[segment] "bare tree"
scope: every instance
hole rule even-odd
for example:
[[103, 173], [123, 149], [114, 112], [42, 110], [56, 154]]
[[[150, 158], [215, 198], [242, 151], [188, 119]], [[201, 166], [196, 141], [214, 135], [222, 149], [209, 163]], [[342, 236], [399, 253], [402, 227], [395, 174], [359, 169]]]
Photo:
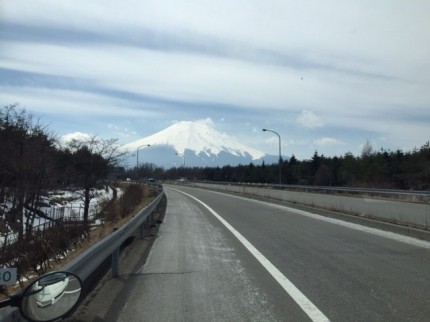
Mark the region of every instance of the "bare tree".
[[78, 140], [74, 139], [70, 142], [69, 142], [67, 147], [72, 151], [76, 151], [84, 147], [88, 149], [90, 153], [94, 155], [98, 155], [105, 159], [111, 167], [117, 166], [124, 161], [124, 157], [126, 153], [120, 151], [120, 147], [117, 143], [118, 139], [101, 139], [94, 135], [86, 139], [82, 140]]
[[40, 208], [40, 199], [49, 181], [52, 150], [55, 150], [55, 140], [53, 136], [47, 133], [46, 129], [34, 120], [33, 116], [24, 110], [18, 110], [16, 104], [4, 107], [0, 112], [0, 199], [8, 208], [3, 215], [8, 226], [18, 233], [19, 239], [24, 238], [24, 228], [30, 233], [34, 219]]
[[74, 175], [78, 185], [84, 189], [84, 224], [88, 229], [89, 219], [89, 208], [90, 202], [93, 197], [91, 193], [91, 189], [96, 187], [102, 180], [106, 178], [112, 169], [120, 164], [123, 160], [125, 153], [121, 152], [116, 139], [112, 139], [106, 140], [97, 138], [96, 136], [93, 136], [85, 140], [72, 140], [67, 146], [65, 152], [69, 152], [70, 161], [69, 166], [72, 170], [71, 171]]

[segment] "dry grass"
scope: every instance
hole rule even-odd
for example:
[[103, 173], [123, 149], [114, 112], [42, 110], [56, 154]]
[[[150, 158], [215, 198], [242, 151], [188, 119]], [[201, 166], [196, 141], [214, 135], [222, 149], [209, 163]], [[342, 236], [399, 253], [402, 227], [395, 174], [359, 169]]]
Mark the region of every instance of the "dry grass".
[[[121, 215], [112, 220], [108, 220], [104, 221], [103, 225], [96, 227], [89, 232], [89, 236], [81, 241], [67, 256], [62, 259], [57, 259], [50, 262], [49, 267], [46, 272], [58, 270], [65, 265], [77, 257], [97, 242], [110, 235], [115, 228], [119, 228], [125, 224], [139, 212], [143, 208], [150, 204], [155, 199], [156, 195], [154, 188], [145, 186], [144, 189], [144, 193], [145, 197], [143, 201], [133, 208], [127, 213], [121, 213]], [[19, 282], [19, 285], [9, 286], [0, 293], [0, 300], [6, 298], [8, 294], [13, 294], [24, 288], [34, 279], [39, 275], [37, 272], [28, 272], [26, 275], [28, 281]]]
[[112, 233], [115, 228], [119, 228], [125, 224], [138, 213], [141, 209], [145, 207], [153, 201], [156, 197], [147, 197], [144, 201], [134, 208], [134, 210], [127, 214], [123, 215], [117, 219], [112, 221], [107, 221], [102, 225], [90, 231], [89, 237], [85, 239], [82, 243], [80, 243], [78, 248], [68, 255], [62, 262], [57, 264], [52, 270], [55, 270], [63, 266], [72, 260], [77, 257], [87, 249], [99, 241], [108, 236]]

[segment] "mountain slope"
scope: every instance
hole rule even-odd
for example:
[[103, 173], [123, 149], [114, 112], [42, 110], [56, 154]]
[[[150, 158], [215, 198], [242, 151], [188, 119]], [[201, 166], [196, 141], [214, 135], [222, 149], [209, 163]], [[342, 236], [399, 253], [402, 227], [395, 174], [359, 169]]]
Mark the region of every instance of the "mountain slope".
[[[152, 135], [127, 144], [123, 146], [124, 149], [131, 152], [136, 151], [138, 147], [144, 146], [149, 144], [152, 147], [145, 149], [146, 163], [148, 159], [154, 159], [150, 155], [158, 154], [158, 162], [150, 161], [156, 164], [164, 163], [160, 160], [167, 159], [171, 159], [173, 155], [178, 154], [187, 159], [187, 166], [217, 165], [236, 164], [249, 162], [253, 160], [261, 159], [265, 154], [258, 150], [240, 143], [235, 138], [224, 133], [219, 132], [213, 128], [213, 122], [209, 119], [194, 121], [180, 121], [165, 129]], [[163, 157], [162, 149], [167, 155]]]

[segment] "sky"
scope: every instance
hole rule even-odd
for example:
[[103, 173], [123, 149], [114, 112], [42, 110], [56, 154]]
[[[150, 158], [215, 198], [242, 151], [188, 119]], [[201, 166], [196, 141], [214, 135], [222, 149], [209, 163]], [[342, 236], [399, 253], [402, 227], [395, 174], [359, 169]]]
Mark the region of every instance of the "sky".
[[16, 103], [35, 115], [58, 136], [71, 135], [76, 132], [93, 134], [105, 139], [116, 138], [122, 145], [153, 134], [179, 121], [190, 121], [210, 118], [217, 130], [233, 136], [242, 143], [270, 154], [278, 154], [278, 136], [261, 128], [271, 129], [281, 136], [282, 155], [309, 160], [315, 151], [326, 156], [342, 155], [348, 152], [359, 155], [364, 144], [369, 141], [375, 150], [385, 149], [410, 151], [425, 144], [430, 138], [430, 1], [416, 0], [330, 0], [326, 1], [198, 0], [0, 0], [0, 105], [5, 106]]

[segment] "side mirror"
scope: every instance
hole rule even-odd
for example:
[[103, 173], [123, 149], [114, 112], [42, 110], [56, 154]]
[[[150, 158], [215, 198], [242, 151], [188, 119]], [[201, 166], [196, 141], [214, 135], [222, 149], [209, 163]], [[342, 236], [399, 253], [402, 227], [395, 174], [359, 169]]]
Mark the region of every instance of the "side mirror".
[[82, 282], [78, 276], [69, 272], [58, 271], [43, 275], [31, 284], [19, 295], [20, 299], [19, 307], [20, 311], [24, 318], [31, 321], [47, 322], [57, 320], [66, 316], [77, 307], [82, 293]]

